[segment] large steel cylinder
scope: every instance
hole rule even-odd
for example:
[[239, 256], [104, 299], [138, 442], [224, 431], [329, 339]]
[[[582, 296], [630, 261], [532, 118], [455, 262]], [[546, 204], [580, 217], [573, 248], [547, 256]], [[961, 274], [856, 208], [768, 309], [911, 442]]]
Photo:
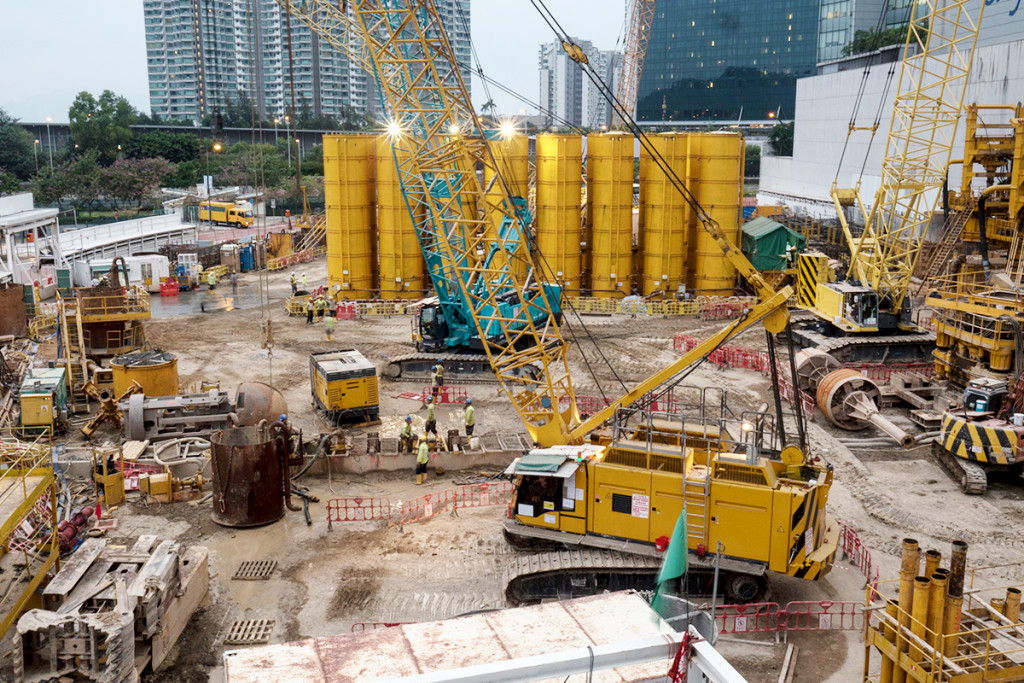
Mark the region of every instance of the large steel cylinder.
[[1011, 622], [1015, 623], [1019, 621], [1021, 596], [1021, 590], [1015, 587], [1009, 587], [1006, 592], [1004, 614]]
[[372, 296], [376, 288], [377, 270], [376, 265], [375, 154], [376, 142], [374, 136], [361, 134], [323, 135], [324, 181], [326, 220], [326, 249], [328, 278], [332, 295], [336, 299], [363, 299]]
[[[641, 150], [640, 165], [640, 253], [642, 260], [642, 294], [646, 297], [660, 291], [664, 297], [672, 297], [687, 280], [688, 243], [691, 211], [689, 206], [674, 184], [674, 180], [655, 161], [651, 153], [645, 145]], [[688, 154], [687, 133], [667, 133], [648, 136], [649, 145], [665, 162], [679, 179], [686, 178]]]
[[816, 348], [807, 348], [798, 352], [794, 358], [797, 376], [797, 382], [800, 389], [806, 393], [813, 394], [817, 391], [822, 380], [828, 375], [842, 367], [838, 360], [826, 352]]
[[136, 382], [142, 387], [142, 393], [149, 397], [164, 396], [173, 396], [179, 394], [179, 381], [176, 355], [156, 349], [151, 351], [141, 351], [119, 356], [110, 361], [113, 380], [113, 392], [115, 397], [119, 397]]
[[863, 430], [872, 424], [897, 440], [903, 448], [911, 448], [915, 439], [878, 413], [877, 404], [880, 392], [873, 382], [856, 371], [849, 369], [841, 369], [828, 374], [819, 385], [816, 398], [818, 406], [830, 421], [840, 428], [855, 431]]
[[285, 458], [280, 452], [280, 440], [271, 438], [267, 429], [260, 430], [254, 426], [228, 428], [211, 436], [211, 463], [213, 478], [212, 518], [217, 524], [230, 527], [252, 527], [265, 525], [279, 520], [285, 513], [284, 496], [285, 479], [288, 475]]
[[238, 426], [255, 426], [265, 419], [268, 424], [278, 420], [280, 416], [288, 414], [288, 406], [282, 393], [271, 385], [261, 382], [245, 382], [238, 385], [236, 392], [236, 413], [238, 417]]
[[620, 298], [632, 294], [632, 228], [634, 156], [634, 137], [625, 133], [604, 133], [587, 136], [587, 216], [592, 238], [592, 261], [591, 284], [593, 296], [605, 298]]
[[550, 279], [558, 284], [571, 296], [579, 296], [583, 266], [582, 252], [591, 250], [590, 240], [581, 228], [582, 152], [582, 138], [578, 135], [561, 135], [539, 134], [536, 138], [536, 232], [538, 262], [544, 280]]

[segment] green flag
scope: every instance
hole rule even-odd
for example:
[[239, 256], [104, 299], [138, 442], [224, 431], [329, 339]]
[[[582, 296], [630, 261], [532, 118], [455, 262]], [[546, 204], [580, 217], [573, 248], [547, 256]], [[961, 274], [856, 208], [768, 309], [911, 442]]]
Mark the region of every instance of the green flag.
[[651, 605], [657, 612], [661, 597], [667, 589], [666, 584], [685, 575], [688, 564], [688, 550], [687, 527], [686, 520], [687, 514], [685, 505], [677, 520], [674, 531], [665, 553], [664, 559], [657, 578], [657, 585]]

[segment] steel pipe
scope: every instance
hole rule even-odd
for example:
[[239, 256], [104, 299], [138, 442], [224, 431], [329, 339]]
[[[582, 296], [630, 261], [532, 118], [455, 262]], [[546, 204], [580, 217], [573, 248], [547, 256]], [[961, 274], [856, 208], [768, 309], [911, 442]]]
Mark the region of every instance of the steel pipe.
[[880, 393], [877, 386], [869, 379], [851, 369], [841, 369], [833, 372], [826, 376], [819, 385], [816, 397], [818, 406], [830, 421], [840, 428], [855, 431], [863, 430], [871, 423], [893, 438], [905, 449], [914, 446], [914, 438], [882, 416], [878, 411], [877, 404]]
[[[930, 577], [918, 576], [914, 580], [914, 587], [911, 628], [911, 633], [919, 639], [927, 642], [927, 628], [931, 582]], [[910, 657], [913, 662], [921, 662], [924, 656], [923, 650], [915, 644], [911, 644]]]

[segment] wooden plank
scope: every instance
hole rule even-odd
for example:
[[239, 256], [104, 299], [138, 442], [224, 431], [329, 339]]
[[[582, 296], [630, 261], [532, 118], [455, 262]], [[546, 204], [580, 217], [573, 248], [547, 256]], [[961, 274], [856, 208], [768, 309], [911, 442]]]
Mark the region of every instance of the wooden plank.
[[44, 596], [66, 597], [79, 582], [96, 559], [104, 550], [107, 540], [102, 538], [87, 538], [82, 545], [67, 562], [65, 562], [55, 578], [50, 582], [43, 592]]
[[787, 648], [782, 666], [780, 672], [778, 683], [786, 683], [793, 660], [793, 655], [795, 647], [792, 643], [789, 643]]
[[792, 658], [790, 662], [789, 669], [784, 683], [792, 683], [793, 681], [796, 669], [796, 664], [799, 652], [799, 646], [793, 646], [793, 651]]
[[191, 617], [209, 592], [208, 549], [201, 546], [189, 547], [179, 560], [180, 582], [180, 593], [171, 603], [166, 614], [162, 617], [160, 627], [151, 639], [152, 651], [152, 667], [154, 671], [158, 670], [187, 625]]
[[149, 440], [142, 441], [128, 440], [122, 447], [123, 458], [127, 461], [134, 462], [144, 453], [150, 442]]

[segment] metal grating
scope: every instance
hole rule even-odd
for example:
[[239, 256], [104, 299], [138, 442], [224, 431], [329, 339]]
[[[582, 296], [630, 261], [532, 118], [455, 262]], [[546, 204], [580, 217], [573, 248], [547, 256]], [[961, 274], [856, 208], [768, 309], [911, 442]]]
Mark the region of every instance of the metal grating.
[[523, 450], [525, 447], [518, 434], [507, 434], [505, 435], [498, 435], [499, 444], [502, 450]]
[[277, 560], [259, 560], [257, 561], [246, 561], [241, 564], [231, 580], [268, 580], [276, 567]]
[[228, 634], [224, 641], [225, 645], [263, 644], [268, 642], [276, 621], [267, 619], [255, 619], [251, 620], [240, 620], [233, 622]]

